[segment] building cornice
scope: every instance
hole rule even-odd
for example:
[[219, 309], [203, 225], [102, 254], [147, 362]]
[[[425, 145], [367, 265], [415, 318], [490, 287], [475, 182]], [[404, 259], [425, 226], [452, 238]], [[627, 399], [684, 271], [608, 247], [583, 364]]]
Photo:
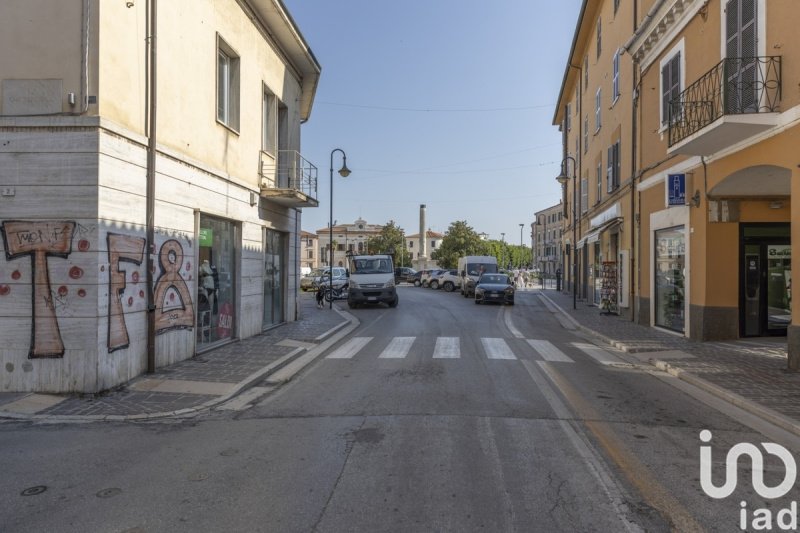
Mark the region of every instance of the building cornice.
[[640, 27], [629, 41], [623, 47], [644, 70], [657, 59], [670, 44], [684, 29], [697, 13], [701, 10], [707, 8], [708, 0], [660, 0], [645, 17]]

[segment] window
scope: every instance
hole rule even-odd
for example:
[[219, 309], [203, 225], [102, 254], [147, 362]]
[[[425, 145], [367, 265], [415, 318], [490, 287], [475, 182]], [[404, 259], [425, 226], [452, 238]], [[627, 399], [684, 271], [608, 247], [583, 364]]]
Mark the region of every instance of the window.
[[588, 119], [588, 115], [585, 115], [584, 120], [584, 129], [583, 133], [584, 139], [584, 153], [588, 153], [588, 126], [589, 122]]
[[596, 39], [597, 57], [599, 60], [601, 53], [601, 27], [602, 27], [600, 18], [598, 18], [596, 29]]
[[614, 0], [614, 14], [616, 14], [618, 10], [620, 2], [620, 0]]
[[264, 85], [262, 100], [262, 150], [274, 156], [276, 151], [276, 134], [277, 130], [276, 115], [277, 115], [275, 95]]
[[661, 98], [662, 102], [661, 109], [661, 124], [665, 126], [669, 123], [670, 117], [670, 112], [675, 113], [680, 109], [671, 109], [671, 101], [678, 101], [682, 88], [682, 72], [681, 51], [678, 51], [661, 62]]
[[596, 195], [595, 204], [600, 203], [602, 195], [602, 179], [603, 175], [602, 168], [602, 161], [600, 161], [597, 166], [596, 173]]
[[610, 193], [619, 188], [620, 184], [621, 169], [620, 152], [620, 141], [618, 141], [608, 148], [607, 177], [607, 192]]
[[572, 104], [568, 103], [566, 104], [565, 115], [566, 127], [567, 131], [571, 131], [571, 127], [572, 123], [571, 118], [571, 105]]
[[598, 88], [596, 92], [595, 101], [595, 132], [599, 131], [601, 127], [601, 104], [602, 100], [601, 95], [601, 88]]
[[414, 245], [413, 241], [409, 241], [408, 243], [408, 247], [409, 249], [413, 249], [413, 243]]
[[222, 39], [218, 38], [217, 59], [217, 120], [230, 128], [238, 131], [239, 125], [239, 93], [240, 75], [239, 58], [233, 51]]
[[613, 57], [612, 64], [612, 103], [616, 101], [619, 97], [620, 93], [619, 86], [619, 77], [620, 55], [619, 51], [616, 51]]
[[588, 89], [589, 71], [588, 66], [588, 57], [587, 55], [584, 59], [584, 65], [583, 69], [584, 79], [584, 90]]
[[580, 190], [581, 198], [581, 214], [588, 212], [588, 178], [582, 178], [581, 181], [581, 192]]

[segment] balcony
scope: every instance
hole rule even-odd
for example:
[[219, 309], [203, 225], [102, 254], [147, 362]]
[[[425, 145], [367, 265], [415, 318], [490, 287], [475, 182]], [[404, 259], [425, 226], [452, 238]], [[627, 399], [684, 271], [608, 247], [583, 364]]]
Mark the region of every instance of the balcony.
[[317, 190], [318, 169], [294, 150], [278, 150], [276, 159], [273, 155], [263, 151], [260, 152], [259, 172], [260, 180], [260, 196], [270, 201], [286, 207], [318, 207]]
[[775, 126], [777, 122], [781, 93], [781, 56], [728, 58], [723, 60], [682, 92], [676, 100], [669, 101], [668, 153], [694, 155], [709, 155], [754, 136]]

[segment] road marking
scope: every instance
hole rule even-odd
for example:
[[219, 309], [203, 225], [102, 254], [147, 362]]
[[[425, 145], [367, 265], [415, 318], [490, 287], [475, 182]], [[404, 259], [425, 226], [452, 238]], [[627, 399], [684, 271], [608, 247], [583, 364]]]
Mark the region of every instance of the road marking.
[[350, 359], [368, 343], [374, 338], [372, 337], [354, 337], [326, 357], [330, 359]]
[[536, 352], [544, 359], [551, 362], [565, 362], [572, 363], [575, 361], [563, 353], [563, 352], [550, 342], [545, 340], [532, 340], [528, 339], [527, 341]]
[[[586, 399], [550, 364], [545, 362], [537, 362], [539, 366], [551, 383], [555, 385], [583, 423], [626, 477], [638, 490], [645, 500], [673, 524], [673, 529], [678, 531], [693, 532], [704, 531], [691, 514], [658, 480], [657, 474], [640, 462], [617, 435], [612, 425], [602, 422], [602, 417]], [[622, 505], [615, 505], [619, 517], [629, 529], [641, 529], [627, 518], [628, 510], [622, 500], [616, 500]], [[554, 392], [550, 389], [549, 394], [542, 390], [557, 413], [565, 411], [566, 407], [557, 397], [551, 396]], [[548, 389], [547, 383], [529, 362], [523, 361], [531, 376], [541, 387], [542, 381]], [[612, 497], [612, 504], [621, 494], [615, 495], [611, 479], [609, 475], [609, 483], [603, 482], [608, 494]], [[607, 470], [594, 452], [595, 458], [590, 462], [601, 472]], [[557, 409], [554, 401], [561, 405]], [[567, 421], [562, 420], [562, 425]], [[591, 453], [591, 449], [585, 450]]]
[[405, 358], [407, 355], [416, 337], [394, 337], [387, 347], [384, 350], [378, 358]]
[[436, 341], [433, 357], [434, 359], [439, 358], [460, 358], [460, 339], [457, 337], [438, 337]]
[[480, 338], [489, 359], [494, 359], [515, 360], [516, 357], [504, 339], [500, 338]]
[[626, 362], [601, 348], [591, 344], [574, 342], [571, 344], [600, 363], [605, 365], [618, 364], [622, 364]]
[[516, 338], [524, 338], [524, 336], [515, 326], [511, 317], [511, 309], [507, 306], [504, 310], [504, 321], [507, 328], [512, 334]]

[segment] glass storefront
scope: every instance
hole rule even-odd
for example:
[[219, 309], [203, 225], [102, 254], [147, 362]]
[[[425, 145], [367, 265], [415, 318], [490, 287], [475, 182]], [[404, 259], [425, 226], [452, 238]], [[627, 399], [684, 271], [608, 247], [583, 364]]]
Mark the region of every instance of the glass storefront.
[[655, 315], [655, 325], [679, 332], [684, 332], [685, 324], [685, 228], [680, 226], [655, 231], [655, 247], [654, 254], [655, 268], [654, 293]]
[[768, 270], [767, 287], [767, 304], [768, 330], [774, 330], [786, 328], [791, 322], [791, 245], [767, 244], [767, 266]]
[[235, 312], [235, 251], [236, 227], [232, 222], [201, 214], [198, 241], [199, 255], [197, 309], [197, 334], [198, 350], [202, 350], [205, 346], [234, 337]]
[[284, 285], [283, 281], [286, 262], [286, 235], [276, 231], [267, 229], [265, 237], [264, 281], [263, 327], [267, 328], [284, 322]]

